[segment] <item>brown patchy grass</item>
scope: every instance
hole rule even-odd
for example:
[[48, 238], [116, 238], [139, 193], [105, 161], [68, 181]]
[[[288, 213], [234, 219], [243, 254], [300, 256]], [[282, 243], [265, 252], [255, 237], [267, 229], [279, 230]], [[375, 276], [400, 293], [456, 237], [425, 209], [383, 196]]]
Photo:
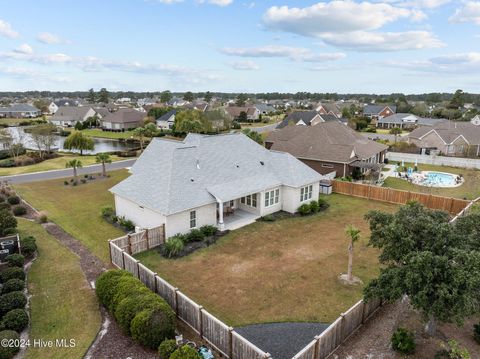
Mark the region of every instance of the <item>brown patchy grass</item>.
[[346, 225], [353, 224], [362, 230], [362, 238], [355, 248], [354, 273], [366, 283], [378, 274], [378, 251], [366, 246], [369, 237], [368, 225], [363, 219], [364, 214], [371, 209], [394, 211], [397, 207], [393, 205], [335, 194], [324, 198], [331, 204], [329, 209], [314, 216], [290, 218], [273, 222], [259, 222], [230, 233], [212, 246], [181, 259], [171, 260], [164, 259], [154, 250], [140, 254], [136, 257], [212, 313], [231, 325], [242, 325], [265, 322], [294, 321], [310, 321], [331, 322], [362, 297], [362, 286], [347, 286], [340, 284], [337, 278], [347, 268], [347, 241], [344, 231]]

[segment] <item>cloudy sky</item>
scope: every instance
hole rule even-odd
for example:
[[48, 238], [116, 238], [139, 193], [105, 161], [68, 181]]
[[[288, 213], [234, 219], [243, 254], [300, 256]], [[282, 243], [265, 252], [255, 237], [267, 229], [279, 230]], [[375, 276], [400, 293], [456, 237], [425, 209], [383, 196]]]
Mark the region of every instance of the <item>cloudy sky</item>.
[[84, 90], [103, 87], [113, 90], [159, 91], [167, 89], [175, 91], [207, 91], [255, 92], [266, 91], [291, 92], [302, 91], [351, 93], [356, 92], [379, 93], [401, 92], [412, 93], [451, 91], [460, 88], [470, 92], [480, 93], [480, 1], [425, 0], [345, 1], [268, 0], [89, 0], [71, 2], [56, 0], [0, 0], [0, 91], [17, 90]]

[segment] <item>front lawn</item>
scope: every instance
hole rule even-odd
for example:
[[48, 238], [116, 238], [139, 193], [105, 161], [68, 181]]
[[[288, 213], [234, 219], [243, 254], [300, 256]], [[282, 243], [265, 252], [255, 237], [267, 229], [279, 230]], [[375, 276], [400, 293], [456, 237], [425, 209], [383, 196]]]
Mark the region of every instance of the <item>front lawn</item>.
[[80, 267], [79, 258], [58, 242], [39, 225], [20, 218], [18, 227], [22, 235], [32, 235], [37, 239], [38, 257], [33, 263], [28, 273], [28, 288], [30, 296], [30, 304], [31, 326], [29, 330], [30, 339], [54, 340], [64, 338], [75, 339], [75, 348], [27, 348], [26, 359], [69, 358], [82, 358], [95, 338], [101, 324], [101, 318], [96, 297], [89, 285]]
[[52, 180], [15, 185], [15, 188], [21, 196], [38, 210], [46, 211], [49, 219], [56, 223], [71, 235], [79, 240], [93, 253], [106, 263], [110, 263], [107, 239], [115, 239], [125, 233], [103, 220], [100, 213], [101, 207], [108, 205], [113, 206], [113, 195], [107, 190], [128, 176], [128, 171], [122, 170], [109, 172], [111, 177], [97, 180], [76, 186], [65, 186], [63, 179]]
[[[59, 157], [55, 158], [44, 161], [36, 164], [25, 166], [4, 168], [0, 168], [0, 176], [5, 176], [28, 173], [38, 172], [51, 170], [64, 169], [66, 162], [73, 159], [77, 159], [81, 161], [83, 166], [87, 166], [89, 165], [96, 164], [96, 159], [94, 155], [83, 155], [83, 156], [67, 154], [63, 154]], [[112, 161], [116, 161], [125, 160], [129, 158], [120, 157], [115, 155], [110, 155]], [[108, 163], [107, 166], [108, 169]]]
[[[439, 166], [424, 164], [418, 164], [419, 171], [437, 171], [463, 175], [465, 181], [461, 186], [452, 188], [433, 188], [412, 184], [407, 181], [398, 178], [388, 177], [384, 183], [384, 187], [388, 187], [403, 190], [443, 196], [464, 199], [474, 199], [480, 196], [480, 170], [459, 168], [444, 166]], [[405, 163], [405, 167], [414, 167], [414, 164], [410, 163]]]
[[258, 222], [230, 233], [211, 246], [182, 259], [169, 260], [161, 257], [155, 249], [136, 256], [139, 260], [228, 324], [235, 326], [264, 322], [303, 321], [331, 322], [362, 297], [362, 286], [349, 287], [339, 283], [337, 277], [347, 269], [347, 241], [344, 231], [346, 225], [353, 224], [362, 230], [362, 238], [355, 248], [354, 273], [366, 283], [377, 275], [379, 267], [376, 250], [366, 246], [368, 239], [368, 226], [363, 217], [366, 212], [372, 209], [391, 211], [397, 209], [394, 205], [336, 194], [325, 197], [331, 205], [329, 209], [314, 216], [290, 218], [273, 222]]

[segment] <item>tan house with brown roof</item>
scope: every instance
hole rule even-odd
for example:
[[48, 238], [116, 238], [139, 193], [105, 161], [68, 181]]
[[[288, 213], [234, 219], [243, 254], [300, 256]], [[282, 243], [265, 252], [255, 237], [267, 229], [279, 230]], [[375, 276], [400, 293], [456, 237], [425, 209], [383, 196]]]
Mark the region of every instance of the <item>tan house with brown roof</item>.
[[244, 112], [247, 114], [247, 120], [252, 121], [258, 121], [260, 117], [260, 111], [255, 107], [249, 106], [251, 107], [243, 106], [227, 106], [225, 109], [226, 114], [232, 118], [232, 120], [235, 120], [239, 118], [241, 113]]
[[370, 140], [348, 127], [336, 121], [319, 123], [314, 126], [289, 126], [271, 133], [265, 142], [267, 148], [278, 151], [288, 152], [321, 174], [328, 174], [335, 171], [337, 176], [345, 177], [352, 174], [354, 169], [359, 168], [364, 174], [370, 170], [378, 170], [384, 161], [386, 152], [388, 147], [384, 145]]
[[451, 156], [480, 156], [480, 127], [468, 122], [455, 122], [450, 121], [431, 127], [420, 127], [411, 132], [408, 136], [408, 142], [414, 144], [423, 150], [438, 150], [442, 155]]
[[103, 130], [118, 131], [124, 131], [143, 126], [143, 121], [146, 115], [146, 114], [130, 108], [125, 108], [109, 114], [100, 120], [101, 126]]

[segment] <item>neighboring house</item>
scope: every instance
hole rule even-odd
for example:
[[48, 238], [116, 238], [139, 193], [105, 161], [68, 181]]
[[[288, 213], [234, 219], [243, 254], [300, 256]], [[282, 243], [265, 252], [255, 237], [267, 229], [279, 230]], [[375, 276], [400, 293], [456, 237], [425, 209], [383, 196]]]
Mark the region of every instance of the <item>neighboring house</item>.
[[280, 129], [290, 125], [314, 126], [320, 123], [333, 121], [342, 123], [347, 124], [348, 120], [344, 118], [339, 118], [332, 114], [320, 114], [316, 111], [295, 111], [288, 115], [276, 128]]
[[52, 115], [56, 113], [59, 107], [58, 106], [55, 102], [52, 101], [48, 106], [49, 115], [50, 114]]
[[477, 115], [473, 117], [470, 121], [470, 123], [471, 123], [477, 126], [480, 126], [480, 115]]
[[156, 104], [156, 100], [152, 98], [142, 98], [137, 100], [137, 105], [141, 107], [146, 106], [151, 106]]
[[183, 106], [183, 108], [193, 110], [197, 110], [203, 112], [207, 111], [209, 104], [205, 102], [197, 102], [193, 103], [189, 103]]
[[211, 136], [190, 134], [182, 141], [177, 141], [154, 138], [131, 169], [131, 176], [110, 189], [115, 199], [116, 215], [130, 219], [140, 228], [148, 228], [164, 225], [167, 238], [179, 233], [186, 233], [193, 229], [206, 225], [216, 226], [220, 229], [235, 229], [252, 222], [260, 217], [280, 211], [295, 213], [300, 205], [317, 199], [319, 194], [319, 182], [323, 177], [289, 154], [268, 150], [240, 133]]
[[334, 103], [321, 103], [316, 106], [315, 110], [320, 114], [327, 115], [333, 115], [339, 118], [343, 115], [339, 107]]
[[442, 155], [451, 156], [480, 156], [480, 127], [468, 122], [457, 122], [449, 121], [432, 127], [424, 126], [418, 128], [412, 131], [408, 136], [408, 142], [414, 144], [421, 149], [423, 154], [431, 150], [438, 150]]
[[175, 122], [175, 116], [177, 111], [176, 110], [172, 110], [168, 112], [161, 116], [156, 119], [156, 126], [162, 129], [171, 129], [173, 126]]
[[268, 115], [274, 112], [276, 112], [276, 109], [272, 106], [268, 104], [258, 103], [260, 104], [255, 104], [254, 107], [263, 115]]
[[251, 107], [227, 106], [225, 109], [226, 114], [232, 118], [234, 120], [235, 120], [239, 118], [241, 113], [244, 112], [247, 114], [247, 120], [250, 121], [258, 121], [260, 117], [260, 111], [255, 107]]
[[103, 107], [95, 107], [94, 110], [96, 113], [98, 118], [100, 119], [104, 117], [105, 117], [111, 113], [107, 108]]
[[143, 126], [143, 121], [145, 117], [145, 113], [140, 112], [133, 109], [125, 108], [109, 114], [100, 120], [101, 126], [103, 130], [116, 131], [124, 131], [137, 128]]
[[355, 168], [359, 168], [363, 174], [371, 170], [379, 171], [384, 161], [388, 146], [369, 140], [349, 127], [335, 121], [330, 121], [311, 126], [289, 126], [271, 133], [267, 138], [265, 142], [266, 147], [273, 150], [288, 152], [321, 174], [327, 174], [335, 172], [337, 176], [345, 177], [352, 174]]
[[379, 128], [388, 128], [398, 127], [404, 129], [412, 129], [418, 126], [433, 126], [440, 123], [447, 121], [446, 119], [441, 119], [420, 117], [412, 114], [406, 113], [396, 113], [396, 114], [378, 119], [376, 125]]
[[41, 115], [41, 111], [37, 108], [33, 106], [28, 104], [19, 103], [17, 104], [13, 104], [9, 106], [4, 108], [0, 108], [0, 117], [15, 118], [33, 118], [37, 117]]
[[84, 106], [86, 107], [67, 106], [59, 107], [55, 114], [51, 117], [49, 121], [53, 124], [57, 126], [68, 127], [74, 127], [77, 122], [83, 122], [89, 118], [95, 116], [97, 112], [90, 107]]
[[363, 110], [363, 115], [370, 118], [375, 120], [386, 117], [390, 116], [396, 113], [396, 106], [394, 105], [366, 105]]

